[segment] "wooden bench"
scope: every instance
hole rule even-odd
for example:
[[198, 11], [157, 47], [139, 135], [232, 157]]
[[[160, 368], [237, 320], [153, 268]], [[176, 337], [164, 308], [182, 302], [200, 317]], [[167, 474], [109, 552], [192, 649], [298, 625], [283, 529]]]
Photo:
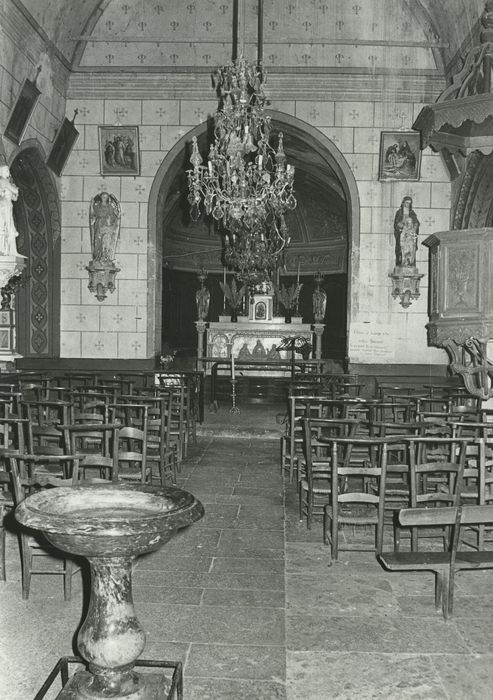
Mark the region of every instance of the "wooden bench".
[[437, 610], [441, 609], [445, 620], [451, 615], [453, 610], [454, 576], [456, 571], [474, 569], [493, 569], [493, 551], [489, 550], [470, 551], [458, 550], [459, 536], [461, 525], [493, 524], [493, 505], [462, 505], [457, 507], [413, 508], [400, 510], [399, 517], [401, 525], [409, 527], [435, 527], [448, 525], [453, 527], [449, 551], [401, 551], [381, 552], [377, 557], [384, 568], [390, 571], [416, 571], [423, 570], [435, 572], [435, 606]]

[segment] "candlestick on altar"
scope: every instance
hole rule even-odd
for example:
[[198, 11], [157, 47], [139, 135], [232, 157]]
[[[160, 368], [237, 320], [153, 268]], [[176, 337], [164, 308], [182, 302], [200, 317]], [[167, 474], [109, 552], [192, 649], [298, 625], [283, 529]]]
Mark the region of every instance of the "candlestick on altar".
[[297, 283], [296, 281], [297, 286], [299, 286], [300, 280], [300, 261], [298, 257], [297, 277]]
[[234, 356], [231, 351], [231, 379], [234, 380], [235, 380], [235, 363]]

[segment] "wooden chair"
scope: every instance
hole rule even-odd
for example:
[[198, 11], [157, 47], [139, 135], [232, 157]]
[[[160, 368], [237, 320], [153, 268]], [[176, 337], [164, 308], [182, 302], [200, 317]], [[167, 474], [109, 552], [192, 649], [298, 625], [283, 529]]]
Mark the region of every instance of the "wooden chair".
[[[18, 454], [9, 456], [9, 467], [11, 480], [13, 504], [15, 508], [30, 494], [44, 487], [72, 484], [77, 482], [79, 462], [78, 458], [71, 455], [32, 455]], [[45, 540], [40, 536], [35, 537], [20, 528], [18, 534], [22, 568], [22, 599], [28, 599], [30, 590], [31, 578], [33, 574], [53, 574], [62, 575], [64, 580], [64, 594], [65, 600], [70, 600], [72, 577], [77, 569], [74, 561], [57, 551]], [[55, 564], [51, 567], [36, 568], [35, 563], [36, 558], [48, 556], [61, 558], [61, 566]], [[68, 474], [66, 479], [61, 478], [59, 474]]]
[[[332, 441], [332, 467], [331, 504], [324, 507], [324, 542], [331, 545], [331, 560], [338, 560], [339, 550], [351, 550], [366, 551], [370, 548], [378, 552], [382, 550], [384, 519], [384, 500], [387, 463], [387, 440], [383, 438], [359, 438], [340, 438]], [[373, 528], [374, 536], [372, 543], [364, 542], [346, 542], [344, 546], [340, 546], [339, 530], [343, 526]], [[366, 463], [358, 462], [355, 466], [352, 460], [352, 451], [355, 447], [364, 448], [369, 456]], [[344, 461], [339, 456], [341, 449], [345, 450]]]
[[[467, 439], [459, 438], [447, 438], [423, 437], [405, 437], [408, 447], [408, 454], [410, 493], [410, 508], [434, 508], [459, 505], [461, 497], [467, 445]], [[427, 539], [439, 537], [443, 543], [442, 550], [448, 546], [449, 530], [438, 531], [435, 529], [425, 534]], [[394, 545], [395, 551], [399, 551], [402, 537], [402, 530], [397, 518], [394, 524]], [[410, 546], [412, 551], [418, 551], [419, 542], [418, 531], [413, 527], [410, 532]], [[437, 446], [440, 450], [438, 458], [436, 453]], [[430, 456], [429, 447], [433, 450]]]
[[118, 480], [118, 452], [120, 424], [116, 423], [88, 423], [84, 422], [62, 425], [58, 426], [58, 430], [63, 436], [64, 447], [65, 453], [73, 455], [80, 459], [80, 471], [85, 480], [96, 473], [97, 477], [106, 480], [110, 479], [114, 481]]
[[121, 480], [127, 480], [143, 483], [150, 483], [151, 479], [151, 475], [150, 470], [147, 464], [147, 435], [146, 431], [136, 428], [127, 426], [122, 426], [118, 432], [118, 448], [117, 452], [118, 468], [118, 478]]
[[381, 552], [378, 556], [379, 563], [388, 571], [432, 571], [435, 575], [435, 608], [441, 611], [446, 620], [453, 612], [455, 572], [463, 570], [493, 569], [493, 551], [481, 549], [473, 552], [469, 550], [465, 551], [458, 550], [461, 526], [493, 526], [493, 505], [459, 505], [454, 507], [405, 509], [400, 512], [399, 519], [402, 526], [413, 528], [437, 528], [452, 527], [452, 537], [447, 551]]
[[332, 470], [331, 440], [338, 437], [354, 437], [358, 427], [358, 422], [352, 419], [335, 419], [303, 418], [302, 422], [303, 434], [303, 462], [298, 468], [300, 476], [298, 485], [299, 497], [299, 519], [303, 520], [306, 515], [308, 529], [311, 529], [313, 517], [318, 514], [322, 515], [324, 506], [328, 501], [330, 497], [332, 486], [331, 478]]

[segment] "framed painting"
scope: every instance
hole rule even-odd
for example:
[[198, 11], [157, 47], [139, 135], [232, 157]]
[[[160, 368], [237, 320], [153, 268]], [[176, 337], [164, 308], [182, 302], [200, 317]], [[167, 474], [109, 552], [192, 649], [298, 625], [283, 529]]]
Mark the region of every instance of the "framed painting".
[[138, 176], [140, 173], [139, 132], [137, 126], [99, 126], [100, 175]]
[[17, 145], [19, 145], [22, 139], [30, 118], [41, 93], [33, 81], [26, 79], [22, 87], [11, 114], [8, 121], [4, 134], [8, 139]]
[[399, 180], [416, 181], [420, 178], [421, 155], [420, 143], [421, 135], [416, 132], [390, 131], [381, 133], [379, 165], [379, 181]]
[[71, 121], [65, 118], [56, 136], [51, 150], [47, 160], [48, 167], [58, 176], [60, 176], [78, 137], [79, 133], [74, 124], [75, 117], [77, 113], [77, 109]]

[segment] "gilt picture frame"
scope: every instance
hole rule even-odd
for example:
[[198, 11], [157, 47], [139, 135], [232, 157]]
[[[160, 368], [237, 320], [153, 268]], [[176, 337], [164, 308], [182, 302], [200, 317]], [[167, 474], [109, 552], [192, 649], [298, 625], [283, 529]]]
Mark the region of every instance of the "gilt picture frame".
[[137, 126], [98, 126], [99, 137], [100, 175], [135, 176], [140, 175], [139, 130]]
[[69, 156], [78, 138], [79, 133], [74, 124], [74, 120], [70, 120], [65, 118], [59, 130], [56, 135], [52, 148], [46, 162], [48, 166], [57, 176], [61, 176]]
[[5, 136], [16, 145], [20, 145], [30, 119], [41, 93], [33, 81], [26, 79], [21, 89], [11, 113], [4, 132]]
[[420, 146], [421, 136], [419, 133], [412, 131], [385, 131], [381, 133], [379, 164], [379, 181], [394, 181], [398, 180], [407, 181], [418, 181], [420, 177], [421, 159], [421, 150]]

